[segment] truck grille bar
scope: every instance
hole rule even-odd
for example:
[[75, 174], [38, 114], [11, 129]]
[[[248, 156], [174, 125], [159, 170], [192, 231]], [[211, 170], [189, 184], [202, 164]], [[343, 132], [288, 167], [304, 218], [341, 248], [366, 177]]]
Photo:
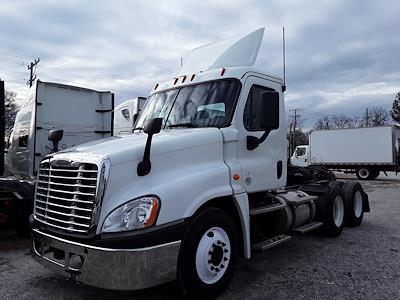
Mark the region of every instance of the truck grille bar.
[[97, 165], [93, 163], [74, 162], [65, 167], [65, 162], [61, 167], [57, 165], [57, 161], [44, 160], [40, 165], [37, 180], [35, 206], [34, 215], [36, 220], [51, 227], [64, 230], [68, 232], [83, 233], [88, 233], [93, 221], [93, 213], [95, 206], [99, 170]]

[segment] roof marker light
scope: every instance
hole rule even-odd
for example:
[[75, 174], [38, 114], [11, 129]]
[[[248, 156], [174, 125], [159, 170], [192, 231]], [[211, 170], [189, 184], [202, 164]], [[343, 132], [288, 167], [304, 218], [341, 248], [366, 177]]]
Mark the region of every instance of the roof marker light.
[[157, 83], [154, 87], [154, 89], [152, 90], [156, 90], [158, 88], [159, 84]]
[[179, 78], [178, 77], [176, 78], [175, 79], [173, 84], [176, 85], [176, 83], [177, 83]]
[[225, 68], [222, 68], [221, 71], [221, 76], [223, 76], [225, 72]]
[[188, 76], [184, 75], [182, 81], [182, 83], [184, 83], [186, 79], [186, 77]]
[[195, 74], [192, 74], [190, 81], [193, 81], [194, 77], [195, 79]]

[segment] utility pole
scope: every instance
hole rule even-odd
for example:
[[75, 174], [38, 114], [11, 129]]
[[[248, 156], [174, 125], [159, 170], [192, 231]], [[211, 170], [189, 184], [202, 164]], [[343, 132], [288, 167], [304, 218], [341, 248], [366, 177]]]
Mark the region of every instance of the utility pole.
[[28, 64], [28, 69], [30, 72], [30, 79], [27, 81], [27, 85], [32, 86], [35, 79], [36, 79], [36, 75], [34, 73], [34, 69], [39, 62], [40, 62], [40, 58], [36, 59], [35, 58], [34, 62], [31, 62], [29, 66]]
[[369, 110], [370, 109], [366, 108], [366, 113], [365, 117], [366, 127], [369, 127], [369, 118], [370, 118], [369, 114]]

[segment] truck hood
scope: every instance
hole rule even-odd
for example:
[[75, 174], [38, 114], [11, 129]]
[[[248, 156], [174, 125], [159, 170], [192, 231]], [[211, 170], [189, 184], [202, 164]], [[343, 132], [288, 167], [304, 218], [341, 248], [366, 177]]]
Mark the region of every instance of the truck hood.
[[[131, 161], [142, 160], [145, 146], [147, 138], [147, 134], [142, 132], [129, 135], [117, 136], [91, 142], [61, 151], [60, 153], [65, 153], [74, 152], [74, 154], [80, 153], [90, 155], [101, 155], [106, 156], [110, 159], [111, 165], [118, 164]], [[177, 151], [213, 143], [217, 143], [222, 141], [222, 135], [219, 129], [215, 128], [196, 128], [194, 129], [178, 129], [164, 130], [153, 136], [151, 150], [151, 156], [159, 155], [164, 153]]]

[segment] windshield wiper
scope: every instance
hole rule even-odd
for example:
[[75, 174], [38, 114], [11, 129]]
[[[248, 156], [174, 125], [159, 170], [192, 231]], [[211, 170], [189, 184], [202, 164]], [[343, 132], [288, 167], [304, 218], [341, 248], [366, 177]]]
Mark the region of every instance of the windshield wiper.
[[194, 128], [198, 127], [198, 126], [192, 123], [178, 123], [180, 124], [176, 124], [168, 125], [167, 128], [171, 128], [182, 127]]

